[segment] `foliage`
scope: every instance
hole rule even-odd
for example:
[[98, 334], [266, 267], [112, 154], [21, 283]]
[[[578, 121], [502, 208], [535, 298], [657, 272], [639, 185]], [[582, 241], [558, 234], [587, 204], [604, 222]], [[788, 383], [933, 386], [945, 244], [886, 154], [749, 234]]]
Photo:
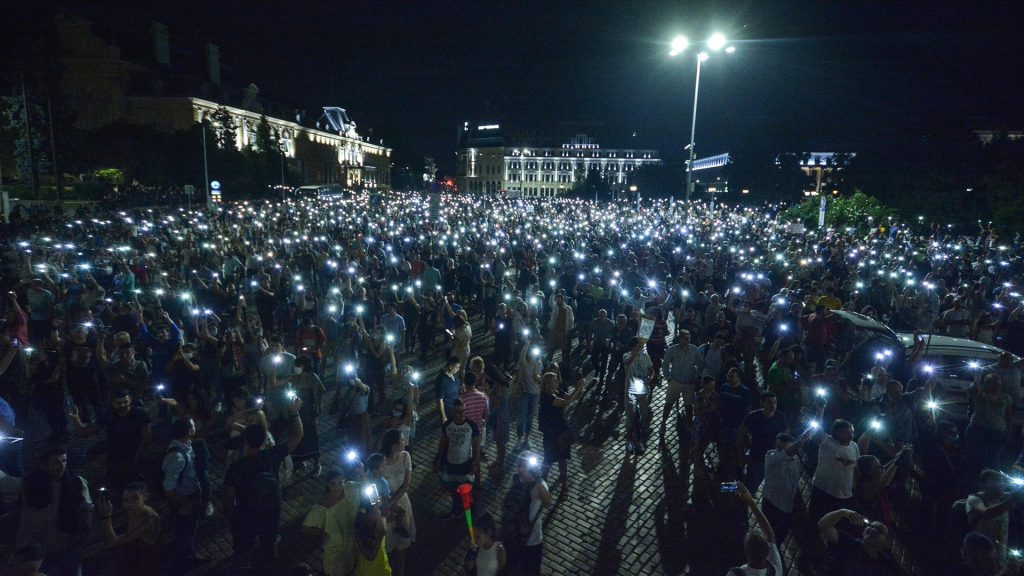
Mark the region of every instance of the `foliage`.
[[[13, 142], [13, 151], [19, 176], [23, 182], [38, 182], [39, 178], [52, 172], [49, 141], [47, 129], [47, 118], [42, 106], [31, 96], [27, 97], [28, 124], [30, 132], [26, 130], [26, 113], [25, 100], [20, 93], [2, 97], [0, 101], [3, 117], [3, 127], [6, 134]], [[31, 136], [31, 151], [29, 145], [29, 132]]]
[[[896, 212], [882, 205], [877, 199], [857, 190], [851, 195], [829, 198], [827, 202], [825, 224], [830, 227], [841, 228], [851, 227], [863, 230], [870, 226], [870, 223], [882, 223], [887, 222], [890, 216], [895, 216]], [[793, 206], [783, 213], [781, 218], [786, 221], [796, 221], [801, 222], [810, 227], [817, 225], [820, 202], [820, 198], [812, 198]]]
[[610, 199], [612, 191], [612, 179], [611, 175], [603, 175], [599, 168], [594, 167], [584, 173], [582, 170], [577, 170], [577, 177], [572, 189], [572, 196], [582, 198], [589, 198]]
[[120, 185], [124, 183], [125, 177], [123, 170], [116, 168], [104, 168], [95, 170], [92, 174], [93, 178], [106, 181], [114, 185]]
[[279, 153], [279, 144], [278, 139], [272, 130], [266, 115], [261, 115], [255, 131], [255, 151], [264, 154], [275, 154]]
[[235, 149], [237, 140], [237, 129], [231, 116], [227, 109], [223, 106], [219, 106], [210, 116], [210, 124], [212, 127], [215, 135], [214, 139], [218, 147], [222, 149]]
[[638, 191], [646, 198], [667, 198], [674, 194], [678, 199], [685, 195], [685, 169], [681, 166], [671, 166], [667, 164], [653, 165], [642, 165], [638, 170], [628, 175], [629, 184], [637, 186]]

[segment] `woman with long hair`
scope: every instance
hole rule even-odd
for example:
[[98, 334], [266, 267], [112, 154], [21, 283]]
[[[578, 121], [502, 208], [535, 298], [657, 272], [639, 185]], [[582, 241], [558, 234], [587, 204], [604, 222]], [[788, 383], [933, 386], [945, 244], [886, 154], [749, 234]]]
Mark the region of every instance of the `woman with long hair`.
[[559, 377], [553, 372], [547, 372], [542, 376], [541, 385], [542, 393], [540, 404], [538, 421], [543, 437], [545, 476], [555, 462], [560, 464], [559, 480], [564, 494], [568, 490], [567, 465], [574, 437], [565, 417], [565, 409], [579, 398], [583, 391], [583, 377], [579, 378], [572, 393], [566, 396], [559, 393]]
[[412, 463], [411, 457], [405, 448], [406, 437], [399, 429], [389, 429], [384, 436], [381, 451], [385, 458], [380, 470], [383, 476], [387, 480], [391, 495], [384, 515], [389, 518], [386, 545], [392, 570], [399, 576], [404, 573], [405, 563], [405, 552], [416, 539], [416, 528], [411, 503], [408, 494], [411, 484]]

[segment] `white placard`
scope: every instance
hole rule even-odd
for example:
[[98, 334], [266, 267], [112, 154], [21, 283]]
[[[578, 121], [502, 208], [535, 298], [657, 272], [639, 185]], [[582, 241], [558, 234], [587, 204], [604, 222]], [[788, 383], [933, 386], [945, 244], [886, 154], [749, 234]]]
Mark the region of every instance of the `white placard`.
[[646, 340], [649, 340], [654, 328], [654, 323], [653, 319], [643, 318], [640, 325], [638, 333], [638, 338]]

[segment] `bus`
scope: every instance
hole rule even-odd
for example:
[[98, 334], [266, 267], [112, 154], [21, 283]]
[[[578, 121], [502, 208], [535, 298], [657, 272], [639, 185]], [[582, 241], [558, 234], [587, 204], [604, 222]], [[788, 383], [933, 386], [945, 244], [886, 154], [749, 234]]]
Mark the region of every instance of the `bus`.
[[344, 188], [339, 184], [321, 184], [319, 185], [308, 185], [299, 187], [296, 191], [297, 197], [340, 197], [345, 193]]

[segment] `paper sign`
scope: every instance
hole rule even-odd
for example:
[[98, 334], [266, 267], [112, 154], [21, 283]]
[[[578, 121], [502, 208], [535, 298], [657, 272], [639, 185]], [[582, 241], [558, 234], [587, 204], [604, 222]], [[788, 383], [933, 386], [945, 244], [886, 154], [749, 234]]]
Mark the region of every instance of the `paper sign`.
[[646, 340], [650, 340], [649, 339], [653, 331], [654, 323], [653, 319], [643, 318], [641, 322], [638, 333], [638, 338]]

